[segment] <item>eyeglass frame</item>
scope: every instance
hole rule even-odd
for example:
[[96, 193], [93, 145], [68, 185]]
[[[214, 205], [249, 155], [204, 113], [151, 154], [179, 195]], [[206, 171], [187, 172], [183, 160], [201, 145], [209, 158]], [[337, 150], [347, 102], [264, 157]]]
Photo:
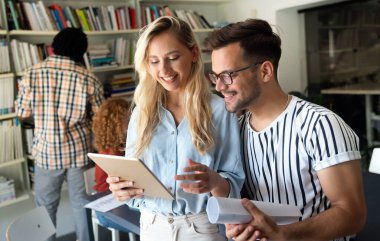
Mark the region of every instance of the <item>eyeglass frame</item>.
[[[217, 74], [211, 70], [208, 74], [210, 81], [214, 84], [216, 84], [217, 80], [220, 79], [224, 85], [229, 85], [233, 84], [233, 79], [232, 75], [237, 73], [248, 69], [259, 65], [264, 63], [264, 61], [260, 61], [262, 62], [256, 62], [245, 67], [241, 68], [237, 70], [231, 71], [222, 71], [221, 73]], [[227, 82], [223, 79], [219, 77], [224, 74], [226, 74], [228, 75], [230, 79], [230, 83], [225, 83]], [[210, 76], [215, 75], [212, 77]]]

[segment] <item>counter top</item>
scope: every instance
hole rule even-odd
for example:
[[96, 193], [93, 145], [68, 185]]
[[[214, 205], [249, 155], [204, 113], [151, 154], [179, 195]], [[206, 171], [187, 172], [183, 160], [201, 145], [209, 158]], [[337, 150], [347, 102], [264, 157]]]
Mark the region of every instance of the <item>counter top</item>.
[[363, 83], [348, 85], [337, 87], [326, 89], [322, 89], [321, 92], [323, 94], [336, 94], [357, 95], [380, 95], [380, 83], [376, 82], [372, 82], [370, 83]]

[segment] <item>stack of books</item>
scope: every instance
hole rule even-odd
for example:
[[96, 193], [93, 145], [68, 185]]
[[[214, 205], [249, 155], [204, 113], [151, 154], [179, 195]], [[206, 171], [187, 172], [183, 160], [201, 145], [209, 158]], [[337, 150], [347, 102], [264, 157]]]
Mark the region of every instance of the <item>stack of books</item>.
[[16, 197], [15, 189], [14, 184], [14, 180], [12, 179], [8, 179], [3, 176], [0, 176], [0, 203], [11, 200], [15, 199]]
[[85, 54], [85, 63], [87, 68], [90, 69], [96, 69], [104, 67], [108, 67], [117, 66], [117, 64], [115, 60], [112, 52], [108, 44], [104, 43], [105, 44], [98, 44], [90, 45], [88, 49], [88, 59], [87, 59]]
[[84, 57], [85, 64], [88, 69], [93, 69], [93, 70], [106, 68], [120, 66], [132, 65], [133, 63], [136, 41], [120, 37], [101, 44], [94, 44], [89, 46], [87, 53]]
[[125, 73], [121, 74], [115, 74], [112, 79], [110, 85], [111, 83], [111, 97], [128, 97], [132, 96], [136, 87], [135, 81], [134, 78], [135, 73]]

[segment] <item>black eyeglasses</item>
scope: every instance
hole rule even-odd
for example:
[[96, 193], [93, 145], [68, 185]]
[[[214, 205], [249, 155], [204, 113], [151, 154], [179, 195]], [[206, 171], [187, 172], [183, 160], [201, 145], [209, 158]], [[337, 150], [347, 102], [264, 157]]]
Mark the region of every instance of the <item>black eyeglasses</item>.
[[256, 63], [251, 64], [248, 66], [234, 71], [228, 72], [230, 71], [224, 71], [219, 74], [216, 74], [216, 73], [212, 71], [208, 74], [209, 78], [213, 84], [216, 84], [218, 78], [226, 85], [231, 85], [233, 82], [233, 75], [237, 73], [248, 69], [261, 64], [264, 62], [258, 62]]

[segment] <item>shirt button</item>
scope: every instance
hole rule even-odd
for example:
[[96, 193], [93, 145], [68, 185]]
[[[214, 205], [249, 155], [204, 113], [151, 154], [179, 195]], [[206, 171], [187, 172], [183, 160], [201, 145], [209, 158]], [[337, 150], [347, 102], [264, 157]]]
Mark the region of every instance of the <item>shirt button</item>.
[[168, 223], [171, 224], [175, 221], [174, 220], [173, 218], [168, 218]]
[[172, 131], [171, 134], [174, 135], [175, 133], [175, 131]]
[[173, 160], [169, 160], [169, 163], [172, 164], [173, 164]]
[[168, 190], [172, 191], [172, 187], [168, 187]]

